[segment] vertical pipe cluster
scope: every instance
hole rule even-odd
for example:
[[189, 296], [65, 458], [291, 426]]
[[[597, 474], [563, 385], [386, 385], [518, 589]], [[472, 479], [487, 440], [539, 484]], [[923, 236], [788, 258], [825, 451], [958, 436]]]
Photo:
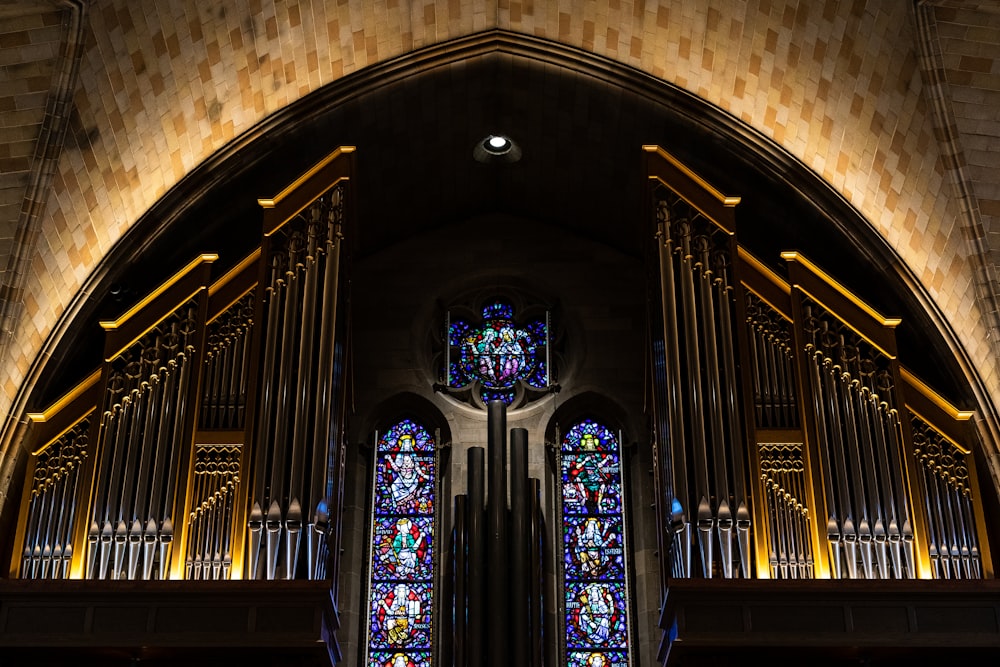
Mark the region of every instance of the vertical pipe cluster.
[[250, 338], [253, 316], [253, 293], [251, 292], [235, 303], [216, 319], [209, 323], [202, 382], [202, 403], [199, 417], [201, 429], [225, 429], [242, 430], [244, 426], [246, 393], [250, 372]]
[[[750, 576], [750, 518], [744, 473], [742, 417], [732, 316], [732, 289], [729, 283], [733, 254], [729, 236], [679, 197], [665, 191], [656, 208], [657, 213], [664, 372], [657, 408], [665, 417], [659, 421], [658, 440], [670, 446], [659, 448], [662, 457], [669, 451], [669, 461], [660, 461], [659, 470], [670, 472], [674, 498], [669, 499], [670, 515], [662, 520], [673, 528], [673, 576]], [[700, 558], [694, 562], [695, 541]]]
[[[341, 238], [344, 215], [344, 185], [337, 185], [272, 234], [267, 244], [269, 276], [262, 289], [264, 318], [262, 361], [256, 418], [253, 501], [249, 521], [249, 578], [296, 578], [303, 559], [306, 578], [325, 578], [331, 533], [330, 517], [340, 510], [330, 505], [338, 501], [333, 475], [339, 474], [339, 442], [342, 429], [343, 363], [337, 363], [338, 304]], [[304, 559], [300, 551], [304, 532], [306, 544]]]
[[888, 359], [850, 330], [840, 326], [817, 305], [807, 300], [803, 307], [809, 382], [814, 401], [827, 511], [827, 536], [831, 567], [835, 578], [911, 578], [915, 576], [915, 558], [912, 527], [902, 464], [902, 431], [894, 401], [894, 385]]
[[765, 489], [768, 520], [770, 578], [775, 579], [810, 579], [814, 577], [810, 519], [808, 510], [802, 501], [805, 496], [805, 479], [801, 444], [768, 443], [760, 445], [760, 462], [761, 474]]
[[[510, 476], [507, 465], [505, 404], [498, 400], [489, 403], [487, 456], [489, 460], [488, 487], [484, 489], [484, 451], [480, 446], [468, 449], [467, 494], [456, 496], [452, 552], [455, 580], [452, 586], [455, 620], [452, 627], [453, 665], [460, 667], [475, 665], [542, 667], [542, 639], [544, 606], [542, 598], [543, 579], [542, 562], [545, 536], [540, 505], [540, 482], [528, 476], [528, 435], [526, 429], [511, 429], [510, 434]], [[488, 502], [484, 503], [484, 491], [488, 492]], [[511, 501], [508, 507], [508, 481]]]
[[73, 553], [71, 541], [81, 463], [88, 454], [88, 433], [90, 422], [89, 416], [70, 429], [51, 444], [38, 456], [31, 485], [30, 500], [20, 576], [25, 579], [63, 579], [67, 577]]
[[780, 316], [757, 296], [747, 290], [746, 299], [748, 347], [750, 351], [754, 392], [755, 422], [757, 428], [771, 429], [776, 428], [799, 428], [799, 419], [792, 335], [788, 325]]
[[183, 436], [191, 384], [197, 308], [189, 301], [111, 362], [106, 408], [101, 418], [97, 446], [96, 487], [90, 514], [86, 567], [86, 578], [166, 579], [174, 533], [174, 507], [182, 448], [186, 446]]
[[192, 507], [188, 520], [185, 578], [191, 580], [229, 580], [231, 571], [231, 542], [233, 522], [234, 491], [239, 479], [240, 446], [226, 445], [203, 445], [196, 448], [195, 456]]
[[964, 454], [921, 419], [911, 414], [914, 453], [919, 464], [928, 519], [929, 533], [928, 537], [929, 553], [934, 577], [942, 579], [982, 579], [982, 568], [969, 473]]

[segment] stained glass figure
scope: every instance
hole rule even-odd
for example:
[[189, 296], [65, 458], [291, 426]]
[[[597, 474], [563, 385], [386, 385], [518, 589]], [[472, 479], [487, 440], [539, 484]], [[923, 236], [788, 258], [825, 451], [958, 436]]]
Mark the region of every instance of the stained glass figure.
[[377, 443], [375, 459], [376, 468], [373, 495], [372, 551], [370, 566], [370, 586], [368, 667], [430, 667], [434, 567], [435, 443], [427, 428], [407, 418], [395, 424]]
[[565, 514], [595, 514], [616, 513], [621, 511], [621, 492], [619, 459], [617, 455], [601, 452], [564, 454], [562, 460], [563, 500]]
[[565, 586], [565, 621], [566, 663], [571, 667], [626, 667], [628, 663], [628, 615], [627, 570], [619, 442], [617, 437], [604, 425], [589, 419], [573, 424], [561, 443], [562, 502], [563, 510], [563, 574]]
[[626, 618], [624, 588], [622, 583], [591, 582], [587, 583], [575, 582], [568, 582], [566, 589], [567, 646], [575, 648], [624, 648], [626, 644]]
[[572, 651], [568, 653], [567, 667], [627, 667], [628, 663], [627, 655], [625, 652], [613, 651], [603, 651], [599, 652], [583, 651], [580, 652]]
[[604, 517], [592, 517], [564, 516], [565, 560], [564, 564], [566, 576], [573, 579], [623, 579], [624, 575], [621, 520], [618, 516]]
[[434, 476], [434, 462], [433, 455], [419, 456], [411, 450], [388, 454], [380, 454], [378, 463], [376, 483], [380, 493], [376, 505], [376, 514], [433, 514], [433, 484], [426, 484]]
[[372, 647], [383, 648], [393, 648], [428, 647], [430, 642], [431, 589], [428, 583], [379, 582], [373, 586], [371, 600], [371, 624], [370, 641]]
[[513, 306], [503, 300], [493, 300], [482, 309], [482, 324], [477, 327], [461, 320], [450, 321], [448, 334], [449, 344], [453, 351], [449, 356], [451, 361], [447, 370], [449, 387], [462, 388], [474, 385], [484, 405], [491, 400], [500, 400], [511, 406], [518, 396], [517, 387], [519, 382], [535, 389], [544, 390], [549, 386], [548, 368], [545, 363], [545, 351], [548, 344], [548, 328], [545, 320], [536, 320], [522, 327], [515, 324]]
[[429, 652], [413, 652], [409, 653], [382, 651], [374, 651], [369, 655], [368, 667], [430, 667], [431, 664]]
[[373, 575], [375, 579], [431, 579], [433, 575], [433, 560], [432, 547], [428, 537], [433, 531], [432, 519], [428, 517], [387, 517], [376, 517], [374, 525], [374, 542]]

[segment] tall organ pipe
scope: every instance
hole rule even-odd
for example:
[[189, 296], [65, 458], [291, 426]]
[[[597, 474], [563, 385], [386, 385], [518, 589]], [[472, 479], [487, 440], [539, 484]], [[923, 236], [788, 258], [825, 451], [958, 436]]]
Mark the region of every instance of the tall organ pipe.
[[469, 447], [468, 452], [468, 511], [467, 515], [468, 537], [468, 577], [467, 644], [471, 651], [481, 650], [484, 645], [486, 599], [485, 592], [485, 541], [484, 476], [484, 451], [482, 447]]
[[452, 651], [452, 664], [456, 667], [465, 667], [467, 663], [465, 639], [467, 635], [466, 615], [464, 611], [468, 609], [467, 585], [468, 579], [468, 567], [467, 558], [468, 544], [467, 497], [463, 495], [457, 495], [454, 499], [454, 540], [453, 547], [454, 569], [454, 607], [456, 611], [453, 622]]
[[336, 446], [338, 435], [333, 429], [340, 429], [339, 422], [333, 428], [335, 353], [335, 334], [337, 325], [340, 249], [340, 223], [336, 207], [339, 203], [339, 193], [335, 190], [330, 195], [331, 199], [327, 213], [327, 229], [325, 241], [325, 261], [321, 297], [322, 301], [317, 371], [316, 403], [311, 467], [310, 496], [313, 503], [317, 503], [313, 520], [313, 530], [325, 533], [328, 529], [327, 521], [320, 514], [320, 506], [325, 507], [326, 517], [339, 515], [339, 508], [329, 507], [334, 500], [328, 496], [327, 472], [330, 465], [332, 446]]
[[722, 338], [722, 345], [725, 391], [724, 401], [727, 417], [725, 421], [728, 431], [729, 455], [732, 461], [733, 489], [736, 508], [736, 525], [738, 542], [740, 553], [740, 564], [744, 577], [750, 577], [750, 514], [746, 502], [744, 478], [745, 460], [743, 453], [744, 445], [737, 391], [737, 375], [734, 351], [735, 345], [732, 335], [732, 319], [730, 309], [730, 290], [727, 274], [724, 267], [720, 270], [720, 279], [718, 283], [719, 298], [720, 330]]
[[[510, 567], [510, 617], [515, 623], [520, 619], [531, 619], [530, 574], [530, 536], [531, 532], [529, 508], [528, 445], [528, 431], [523, 428], [513, 428], [510, 434], [510, 464], [511, 478], [509, 563]], [[513, 665], [530, 665], [529, 634], [512, 628], [509, 659]], [[491, 576], [499, 579], [498, 573], [494, 572]]]
[[546, 538], [541, 503], [541, 483], [537, 478], [529, 478], [529, 512], [531, 517], [530, 554], [529, 561], [531, 565], [531, 591], [532, 609], [530, 619], [530, 645], [531, 667], [542, 667], [545, 663], [544, 622], [545, 608], [543, 592], [544, 586], [544, 570]]
[[[667, 411], [667, 420], [670, 429], [669, 438], [670, 456], [669, 467], [673, 480], [672, 498], [666, 498], [663, 519], [671, 518], [673, 531], [674, 547], [681, 552], [684, 577], [690, 574], [690, 553], [688, 513], [691, 509], [687, 478], [687, 466], [681, 398], [681, 363], [678, 336], [676, 290], [674, 279], [673, 242], [670, 233], [669, 208], [664, 207], [663, 212], [666, 221], [659, 224], [658, 234], [659, 240], [658, 246], [660, 262], [661, 306], [663, 314], [663, 329], [665, 360], [668, 371], [665, 402]], [[683, 513], [678, 517], [671, 517], [674, 497], [679, 501]], [[680, 545], [675, 541], [679, 538], [683, 541]], [[660, 433], [661, 438], [668, 435]]]
[[699, 290], [702, 318], [702, 329], [707, 367], [707, 392], [708, 412], [711, 429], [711, 455], [715, 475], [716, 517], [720, 547], [720, 558], [723, 577], [732, 578], [732, 538], [733, 518], [729, 497], [726, 463], [726, 449], [723, 431], [724, 418], [721, 398], [722, 388], [722, 379], [719, 367], [714, 304], [712, 284], [714, 280], [714, 274], [709, 263], [709, 239], [704, 237], [699, 240], [704, 245], [701, 249], [701, 275], [699, 279]]
[[685, 344], [691, 399], [689, 403], [689, 421], [694, 449], [697, 507], [697, 518], [702, 557], [703, 574], [707, 579], [712, 577], [712, 548], [711, 533], [714, 521], [711, 512], [706, 443], [703, 420], [703, 392], [700, 370], [701, 366], [697, 326], [697, 309], [694, 285], [694, 270], [691, 248], [691, 221], [684, 221], [679, 224], [681, 228], [681, 294], [684, 314], [685, 332]]
[[488, 597], [491, 602], [491, 622], [487, 624], [488, 632], [487, 644], [489, 653], [488, 664], [498, 667], [502, 667], [507, 664], [506, 656], [508, 643], [507, 628], [508, 592], [505, 588], [505, 572], [507, 568], [506, 540], [507, 504], [507, 461], [505, 404], [498, 399], [488, 403], [488, 440], [487, 451], [489, 459], [488, 469], [487, 538]]

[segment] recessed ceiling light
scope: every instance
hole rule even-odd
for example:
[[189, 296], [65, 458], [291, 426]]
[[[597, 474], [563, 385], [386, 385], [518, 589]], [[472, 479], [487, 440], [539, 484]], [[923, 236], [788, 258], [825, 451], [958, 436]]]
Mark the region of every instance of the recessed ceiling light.
[[502, 135], [491, 135], [485, 139], [484, 144], [486, 150], [495, 154], [503, 154], [510, 150], [512, 143], [508, 138]]
[[521, 149], [511, 138], [503, 134], [490, 134], [476, 144], [473, 150], [473, 156], [477, 161], [485, 163], [512, 163], [518, 161], [521, 156]]

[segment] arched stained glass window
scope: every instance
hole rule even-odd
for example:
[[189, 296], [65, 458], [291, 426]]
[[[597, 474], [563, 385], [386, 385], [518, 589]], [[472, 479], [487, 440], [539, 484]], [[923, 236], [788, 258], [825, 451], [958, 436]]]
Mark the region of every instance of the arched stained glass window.
[[566, 664], [570, 667], [626, 667], [629, 663], [629, 637], [627, 565], [625, 543], [626, 539], [619, 439], [605, 426], [587, 418], [572, 425], [561, 442], [561, 472]]
[[433, 634], [434, 526], [436, 476], [435, 441], [426, 428], [415, 421], [404, 419], [392, 426], [376, 443], [369, 589], [367, 667], [430, 667]]

